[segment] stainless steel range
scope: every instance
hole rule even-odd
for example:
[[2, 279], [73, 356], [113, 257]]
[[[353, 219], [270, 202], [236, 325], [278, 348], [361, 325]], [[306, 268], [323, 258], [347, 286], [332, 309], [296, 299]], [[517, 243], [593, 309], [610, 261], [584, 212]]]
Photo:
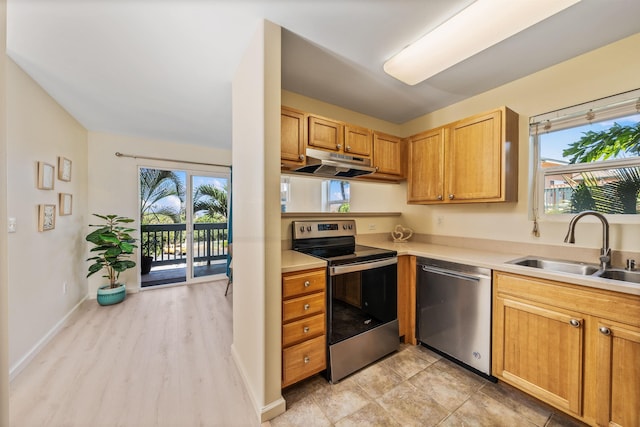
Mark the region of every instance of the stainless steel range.
[[399, 345], [399, 335], [397, 315], [397, 252], [355, 244], [356, 226], [354, 220], [335, 220], [333, 221], [296, 221], [292, 222], [293, 234], [293, 249], [326, 260], [328, 264], [327, 271], [327, 379], [333, 383], [390, 353], [397, 350]]

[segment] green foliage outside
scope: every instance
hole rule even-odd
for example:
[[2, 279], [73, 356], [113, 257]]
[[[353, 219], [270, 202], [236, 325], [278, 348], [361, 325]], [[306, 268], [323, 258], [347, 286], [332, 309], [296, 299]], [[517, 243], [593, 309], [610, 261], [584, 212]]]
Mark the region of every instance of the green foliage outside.
[[[571, 207], [571, 212], [575, 213], [587, 210], [595, 210], [602, 213], [617, 214], [637, 214], [640, 206], [640, 167], [625, 167], [612, 170], [613, 178], [603, 184], [593, 173], [587, 172], [581, 174], [583, 181], [579, 183], [565, 176], [565, 180], [572, 186]], [[585, 135], [562, 152], [564, 157], [570, 157], [570, 163], [588, 163], [616, 158], [622, 155], [640, 156], [640, 122], [635, 124], [626, 126], [616, 123], [607, 130], [598, 132], [588, 131]]]

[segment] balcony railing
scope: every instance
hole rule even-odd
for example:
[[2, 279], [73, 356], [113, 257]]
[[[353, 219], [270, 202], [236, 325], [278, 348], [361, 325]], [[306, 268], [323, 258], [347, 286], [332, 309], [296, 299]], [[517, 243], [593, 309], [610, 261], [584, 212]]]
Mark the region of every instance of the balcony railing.
[[[142, 255], [153, 257], [152, 266], [179, 264], [186, 263], [187, 248], [186, 237], [186, 224], [155, 224], [141, 226], [141, 245]], [[226, 259], [227, 253], [227, 223], [194, 223], [192, 256], [195, 262], [205, 262], [209, 264], [214, 260]]]

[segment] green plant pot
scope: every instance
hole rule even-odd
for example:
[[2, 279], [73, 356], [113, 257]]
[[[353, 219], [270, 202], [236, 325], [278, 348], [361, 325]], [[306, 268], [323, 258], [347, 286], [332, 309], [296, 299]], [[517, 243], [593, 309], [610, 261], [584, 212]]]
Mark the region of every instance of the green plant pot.
[[118, 284], [117, 288], [112, 288], [108, 285], [101, 286], [97, 292], [97, 300], [100, 305], [103, 306], [118, 304], [124, 300], [126, 296], [126, 288], [124, 284]]

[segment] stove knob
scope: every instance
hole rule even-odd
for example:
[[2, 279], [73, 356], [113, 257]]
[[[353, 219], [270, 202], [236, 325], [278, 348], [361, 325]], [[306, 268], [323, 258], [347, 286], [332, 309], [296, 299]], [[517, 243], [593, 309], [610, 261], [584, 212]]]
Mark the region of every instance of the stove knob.
[[346, 230], [347, 229], [347, 225], [345, 224], [343, 224], [343, 229]]
[[348, 227], [350, 230], [353, 229], [353, 225], [351, 223]]
[[307, 226], [307, 231], [311, 232], [312, 228], [311, 226]]
[[300, 232], [304, 232], [305, 227], [304, 226], [300, 226], [299, 228]]

